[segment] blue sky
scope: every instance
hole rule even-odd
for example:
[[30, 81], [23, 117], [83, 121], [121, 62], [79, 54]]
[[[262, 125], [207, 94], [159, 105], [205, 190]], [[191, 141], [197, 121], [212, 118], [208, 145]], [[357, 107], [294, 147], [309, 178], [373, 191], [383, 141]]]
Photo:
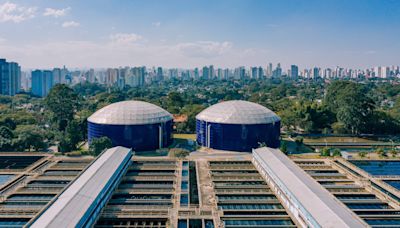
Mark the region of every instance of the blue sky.
[[250, 66], [255, 65], [265, 66], [269, 62], [281, 62], [285, 66], [296, 63], [301, 67], [333, 67], [339, 65], [345, 67], [363, 68], [378, 65], [398, 65], [400, 57], [400, 0], [275, 0], [95, 0], [5, 0], [0, 0], [0, 56], [18, 62], [25, 68], [48, 68], [65, 65], [69, 67], [110, 67], [143, 65], [150, 66], [181, 67], [186, 68], [212, 64], [218, 67]]

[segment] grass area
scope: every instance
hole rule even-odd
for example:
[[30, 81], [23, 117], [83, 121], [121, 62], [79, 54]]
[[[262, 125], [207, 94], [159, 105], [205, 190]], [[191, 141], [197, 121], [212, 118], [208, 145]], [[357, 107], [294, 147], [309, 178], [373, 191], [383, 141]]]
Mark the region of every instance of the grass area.
[[195, 141], [196, 139], [196, 134], [173, 134], [173, 138], [176, 139], [187, 139], [185, 140], [189, 139]]

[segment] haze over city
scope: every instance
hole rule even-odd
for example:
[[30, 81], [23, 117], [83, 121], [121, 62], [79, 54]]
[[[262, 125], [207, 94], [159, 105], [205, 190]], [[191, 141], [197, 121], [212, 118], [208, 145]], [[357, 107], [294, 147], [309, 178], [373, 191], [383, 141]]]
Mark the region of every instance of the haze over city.
[[289, 68], [292, 63], [302, 68], [338, 66], [363, 69], [378, 66], [398, 65], [400, 57], [400, 29], [400, 1], [357, 0], [351, 1], [293, 1], [289, 0], [279, 1], [210, 0], [200, 1], [136, 1], [120, 0], [117, 5], [114, 1], [60, 1], [42, 0], [28, 1], [8, 0], [0, 2], [0, 52], [1, 56], [19, 63], [24, 69], [49, 68], [65, 66], [72, 68], [100, 68], [124, 66], [156, 66], [186, 68], [193, 68], [211, 64], [220, 67], [255, 66], [266, 66], [267, 62], [281, 63], [283, 67]]

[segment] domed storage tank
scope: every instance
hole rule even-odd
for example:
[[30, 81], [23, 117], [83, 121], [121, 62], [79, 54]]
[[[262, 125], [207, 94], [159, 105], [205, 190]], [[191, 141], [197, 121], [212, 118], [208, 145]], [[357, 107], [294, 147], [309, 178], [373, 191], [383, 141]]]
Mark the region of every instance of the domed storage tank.
[[231, 101], [227, 101], [216, 104], [204, 110], [196, 116], [196, 125], [197, 141], [199, 145], [219, 150], [238, 151], [245, 151], [250, 152], [253, 148], [257, 148], [260, 143], [265, 143], [268, 147], [277, 148], [280, 146], [280, 118], [273, 112], [267, 108], [261, 105], [246, 101], [235, 100]]
[[141, 101], [124, 101], [111, 104], [97, 111], [88, 118], [88, 135], [89, 143], [95, 138], [106, 136], [112, 140], [113, 146], [122, 146], [130, 148], [136, 151], [142, 151], [153, 150], [169, 146], [172, 142], [173, 117], [169, 112], [153, 104]]

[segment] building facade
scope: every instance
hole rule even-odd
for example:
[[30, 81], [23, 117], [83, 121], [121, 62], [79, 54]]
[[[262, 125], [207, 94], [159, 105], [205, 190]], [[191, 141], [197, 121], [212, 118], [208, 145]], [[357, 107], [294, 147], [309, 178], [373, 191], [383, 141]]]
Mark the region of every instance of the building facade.
[[17, 93], [20, 92], [21, 84], [21, 69], [18, 63], [12, 62], [6, 62], [6, 59], [0, 59], [0, 94], [2, 95], [6, 95], [13, 96]]
[[53, 72], [48, 70], [36, 70], [32, 72], [32, 94], [36, 96], [43, 97], [47, 96], [54, 84]]

